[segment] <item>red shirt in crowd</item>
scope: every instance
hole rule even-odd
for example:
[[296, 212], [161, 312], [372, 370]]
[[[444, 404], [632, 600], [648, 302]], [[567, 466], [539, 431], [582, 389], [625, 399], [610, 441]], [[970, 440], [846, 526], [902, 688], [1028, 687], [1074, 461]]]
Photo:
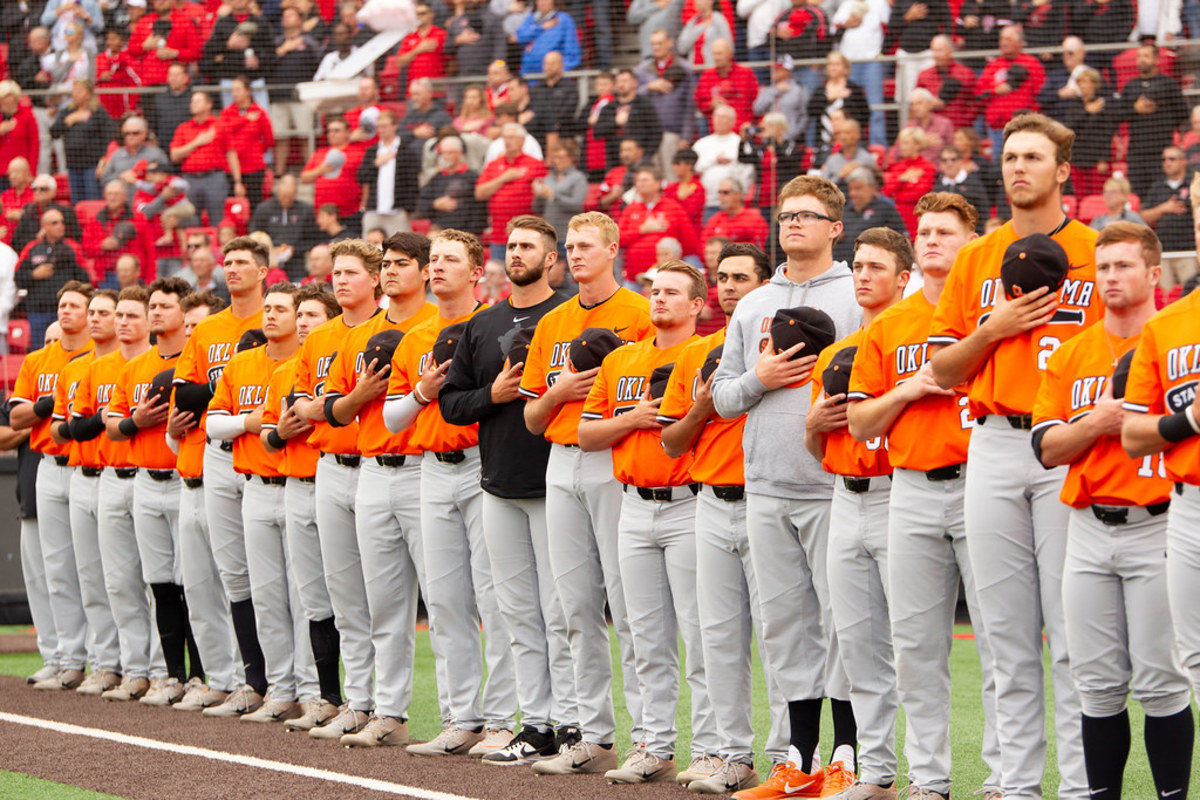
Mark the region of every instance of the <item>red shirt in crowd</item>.
[[[165, 37], [155, 35], [154, 24], [159, 18], [158, 13], [148, 13], [135, 24], [131, 32], [127, 51], [136, 64], [136, 72], [144, 85], [161, 85], [166, 83], [167, 71], [172, 63], [179, 62], [186, 64], [197, 62], [200, 58], [206, 37], [203, 32], [197, 10], [202, 14], [203, 10], [190, 3], [174, 9], [169, 18], [169, 26]], [[147, 50], [144, 46], [148, 38], [165, 38], [165, 47], [179, 52], [175, 57], [167, 59], [159, 58], [156, 47]]]
[[[672, 237], [680, 241], [684, 256], [698, 254], [699, 250], [695, 227], [682, 207], [675, 201], [661, 196], [652, 208], [639, 198], [629, 204], [621, 214], [618, 222], [622, 249], [624, 253], [624, 273], [627, 281], [635, 281], [638, 274], [645, 272], [657, 262], [656, 247], [663, 238]], [[656, 218], [665, 223], [665, 230], [644, 232], [640, 229], [647, 221]]]
[[[977, 95], [988, 96], [984, 111], [985, 121], [990, 129], [1000, 129], [1020, 111], [1038, 112], [1039, 108], [1036, 97], [1045, 82], [1045, 71], [1038, 59], [1022, 52], [1011, 59], [1000, 55], [988, 63], [976, 83]], [[996, 87], [1007, 82], [1012, 90], [1003, 96], [992, 94]], [[1024, 80], [1016, 80], [1012, 74], [1014, 66], [1022, 68], [1025, 72]]]
[[34, 201], [31, 182], [21, 193], [14, 188], [9, 188], [0, 194], [0, 213], [3, 217], [0, 221], [0, 240], [9, 244], [20, 219], [12, 220], [8, 218], [9, 212], [22, 210], [25, 205]]
[[407, 85], [420, 78], [438, 79], [446, 76], [446, 61], [444, 50], [447, 35], [444, 29], [435, 25], [424, 34], [418, 29], [411, 32], [401, 40], [397, 55], [403, 55], [412, 51], [425, 42], [431, 42], [432, 46], [414, 57], [408, 64], [405, 79], [406, 85], [400, 88], [403, 95], [407, 95]]
[[[141, 227], [133, 215], [125, 213], [113, 216], [105, 208], [102, 212], [84, 223], [82, 249], [85, 257], [92, 260], [91, 272], [98, 281], [114, 269], [119, 256], [129, 253], [137, 256], [142, 265], [142, 276], [146, 277], [147, 267], [152, 266], [152, 255], [148, 254], [144, 234], [150, 227], [143, 221]], [[109, 236], [117, 240], [117, 249], [105, 250], [102, 244]], [[152, 268], [148, 274], [154, 275]]]
[[753, 104], [758, 94], [759, 86], [753, 70], [742, 65], [733, 63], [726, 74], [722, 74], [714, 67], [703, 71], [700, 76], [694, 96], [697, 108], [706, 117], [711, 116], [714, 108], [714, 99], [719, 96], [737, 112], [736, 128], [754, 120]]
[[[95, 67], [96, 77], [95, 85], [97, 89], [129, 88], [141, 85], [141, 80], [136, 71], [136, 60], [127, 48], [116, 53], [105, 50], [97, 54]], [[135, 93], [117, 94], [102, 93], [98, 95], [99, 102], [114, 120], [119, 120], [124, 113], [137, 109], [140, 103], [140, 95]]]
[[234, 148], [224, 127], [220, 125], [217, 117], [211, 116], [201, 124], [190, 119], [180, 123], [176, 130], [171, 143], [172, 148], [185, 146], [211, 128], [217, 133], [212, 141], [193, 150], [182, 162], [180, 170], [184, 173], [204, 173], [218, 170], [224, 172], [228, 169], [227, 153]]
[[915, 205], [922, 196], [932, 190], [937, 172], [933, 164], [919, 155], [912, 158], [899, 160], [891, 164], [885, 171], [882, 193], [893, 200], [907, 227], [910, 236], [914, 236], [917, 229], [917, 218], [915, 212]]
[[242, 174], [259, 172], [266, 168], [264, 154], [275, 145], [275, 139], [269, 114], [253, 101], [248, 108], [244, 110], [233, 104], [222, 110], [218, 120], [232, 146], [238, 154]]
[[484, 168], [477, 182], [477, 186], [485, 184], [495, 179], [511, 167], [525, 170], [523, 176], [502, 185], [488, 201], [490, 229], [487, 239], [488, 244], [504, 244], [507, 240], [507, 224], [513, 217], [533, 213], [532, 181], [549, 174], [544, 162], [521, 152], [515, 159], [511, 160], [504, 154], [488, 163]]
[[[0, 120], [0, 175], [6, 175], [10, 161], [18, 156], [26, 158], [32, 171], [36, 171], [40, 152], [40, 144], [37, 123], [32, 111], [32, 106], [27, 98], [21, 97], [17, 110], [12, 118]], [[5, 129], [12, 125], [10, 130]]]
[[[678, 202], [683, 208], [688, 218], [695, 224], [699, 224], [702, 218], [705, 199], [705, 190], [697, 178], [693, 177], [685, 186], [677, 182], [668, 184], [663, 191], [664, 196]], [[681, 198], [681, 188], [687, 193]]]
[[[339, 216], [344, 219], [359, 212], [362, 202], [362, 187], [356, 182], [356, 173], [365, 151], [361, 148], [348, 146], [343, 149], [345, 162], [335, 176], [323, 175], [316, 178], [314, 184], [314, 207], [318, 208], [327, 203], [332, 203], [338, 206]], [[304, 171], [316, 169], [326, 160], [326, 156], [332, 148], [325, 147], [317, 150], [305, 166]]]
[[702, 241], [717, 237], [724, 237], [734, 242], [744, 242], [754, 244], [761, 248], [765, 246], [769, 231], [768, 224], [757, 209], [752, 207], [743, 207], [736, 215], [730, 216], [726, 211], [719, 211], [712, 216], [704, 226], [701, 236]]

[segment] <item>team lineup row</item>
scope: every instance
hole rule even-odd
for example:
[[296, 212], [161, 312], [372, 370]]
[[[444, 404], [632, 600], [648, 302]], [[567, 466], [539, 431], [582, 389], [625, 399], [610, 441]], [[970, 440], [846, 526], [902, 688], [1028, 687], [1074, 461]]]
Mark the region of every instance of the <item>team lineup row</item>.
[[[1161, 247], [1148, 227], [1118, 222], [1098, 234], [1061, 213], [1073, 132], [1038, 114], [1008, 123], [1002, 165], [1013, 221], [977, 239], [977, 212], [959, 196], [933, 192], [919, 202], [916, 244], [883, 227], [859, 235], [851, 267], [832, 259], [845, 197], [821, 177], [796, 177], [779, 194], [779, 240], [788, 260], [774, 271], [754, 245], [728, 245], [716, 272], [726, 329], [701, 340], [693, 333], [708, 290], [703, 275], [682, 261], [660, 266], [647, 302], [614, 278], [619, 232], [609, 216], [590, 212], [571, 219], [564, 250], [580, 294], [566, 299], [548, 285], [559, 233], [536, 216], [512, 221], [505, 256], [512, 297], [486, 309], [473, 299], [484, 250], [469, 233], [396, 234], [379, 250], [357, 239], [333, 244], [332, 294], [282, 283], [263, 289], [268, 253], [248, 237], [225, 245], [229, 309], [169, 278], [115, 295], [70, 283], [60, 292], [57, 341], [25, 360], [9, 410], [13, 428], [29, 428], [38, 463], [38, 521], [22, 525], [22, 554], [44, 667], [33, 685], [271, 723], [354, 747], [407, 744], [418, 587], [428, 610], [443, 730], [433, 741], [407, 746], [417, 756], [471, 755], [552, 775], [601, 772], [614, 784], [676, 779], [695, 793], [734, 793], [743, 800], [783, 797], [897, 798], [894, 728], [899, 705], [907, 717], [908, 798], [950, 797], [949, 646], [960, 581], [966, 593], [983, 673], [985, 796], [1039, 799], [1045, 755], [1042, 629], [1051, 649], [1061, 798], [1118, 798], [1129, 744], [1128, 691], [1144, 705], [1150, 765], [1160, 797], [1187, 796], [1194, 732], [1189, 687], [1200, 680], [1198, 433], [1195, 294], [1155, 314]], [[771, 774], [761, 785], [752, 760], [750, 637], [761, 644], [771, 710]], [[618, 639], [635, 750], [617, 763], [606, 604]], [[680, 637], [691, 694], [691, 762], [680, 772], [675, 762]], [[833, 708], [834, 748], [826, 764], [816, 753], [823, 698]], [[914, 262], [924, 283], [905, 297]]]

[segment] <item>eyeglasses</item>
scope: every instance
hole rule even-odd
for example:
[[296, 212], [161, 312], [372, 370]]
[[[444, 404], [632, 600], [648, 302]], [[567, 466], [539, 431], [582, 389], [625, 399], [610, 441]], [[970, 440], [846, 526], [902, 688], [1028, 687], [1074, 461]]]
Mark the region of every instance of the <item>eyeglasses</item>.
[[794, 221], [802, 225], [807, 225], [819, 221], [833, 222], [837, 220], [829, 216], [809, 211], [799, 211], [797, 212], [780, 212], [776, 218], [778, 224], [785, 225]]
[[717, 194], [725, 195], [730, 194], [734, 194], [734, 191], [731, 189], [719, 189]]

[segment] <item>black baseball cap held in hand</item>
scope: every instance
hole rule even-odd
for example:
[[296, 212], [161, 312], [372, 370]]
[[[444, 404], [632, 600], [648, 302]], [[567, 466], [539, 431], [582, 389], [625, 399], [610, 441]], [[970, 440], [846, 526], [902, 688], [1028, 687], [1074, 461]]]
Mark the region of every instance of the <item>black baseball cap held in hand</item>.
[[261, 327], [245, 331], [235, 346], [235, 352], [239, 353], [267, 344], [267, 339]]
[[1125, 395], [1127, 382], [1130, 370], [1131, 363], [1133, 359], [1134, 351], [1132, 350], [1123, 355], [1118, 361], [1116, 365], [1111, 380], [1113, 399], [1122, 399]]
[[569, 355], [574, 371], [579, 372], [584, 372], [600, 366], [605, 356], [622, 345], [624, 341], [611, 329], [601, 328], [587, 328], [580, 335], [571, 341], [569, 348]]
[[709, 352], [700, 370], [700, 377], [702, 381], [707, 382], [719, 366], [723, 353], [723, 345], [718, 345]]
[[650, 375], [649, 384], [649, 393], [651, 400], [660, 399], [664, 396], [668, 386], [670, 377], [674, 368], [674, 363], [669, 363], [655, 368]]
[[534, 331], [534, 327], [525, 327], [517, 330], [513, 337], [506, 354], [510, 367], [519, 363], [525, 363], [528, 358], [529, 347], [531, 343]]
[[405, 334], [401, 331], [396, 329], [389, 329], [380, 331], [371, 336], [367, 343], [363, 353], [363, 366], [369, 366], [372, 362], [376, 363], [375, 371], [377, 372], [386, 366], [391, 365], [395, 350]]
[[1037, 233], [1022, 238], [1013, 243], [1006, 249], [1002, 262], [1000, 276], [1003, 282], [1006, 296], [1011, 299], [1030, 293], [1044, 286], [1055, 292], [1062, 284], [1070, 268], [1068, 256], [1060, 244], [1045, 234]]
[[165, 402], [169, 400], [174, 378], [175, 371], [174, 368], [169, 368], [158, 373], [152, 378], [149, 387], [146, 397], [148, 401], [159, 399]]
[[857, 346], [850, 346], [840, 350], [835, 354], [830, 363], [822, 373], [822, 381], [826, 394], [830, 397], [841, 394], [848, 394], [853, 363], [857, 350]]
[[824, 312], [814, 307], [802, 306], [777, 310], [771, 324], [770, 332], [776, 353], [780, 353], [802, 342], [806, 345], [797, 353], [792, 356], [792, 360], [810, 355], [817, 355], [824, 349], [835, 342], [837, 338], [834, 321]]
[[444, 327], [439, 333], [431, 351], [433, 359], [438, 366], [444, 364], [452, 359], [461, 340], [466, 326], [465, 322]]

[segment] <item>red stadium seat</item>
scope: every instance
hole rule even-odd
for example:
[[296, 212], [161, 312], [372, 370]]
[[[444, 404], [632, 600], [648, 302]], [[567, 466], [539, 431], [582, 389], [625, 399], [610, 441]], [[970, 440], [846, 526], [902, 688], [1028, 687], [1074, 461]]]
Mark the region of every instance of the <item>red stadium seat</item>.
[[1089, 224], [1096, 218], [1105, 214], [1107, 210], [1104, 200], [1103, 195], [1096, 194], [1084, 197], [1080, 202], [1077, 212], [1077, 219], [1085, 224]]
[[273, 190], [274, 178], [274, 173], [272, 169], [265, 169], [263, 177], [263, 189], [262, 200], [266, 200], [271, 199]]
[[10, 353], [24, 353], [29, 352], [30, 348], [31, 327], [29, 321], [25, 319], [10, 319], [8, 325], [8, 334], [7, 332], [8, 344]]
[[96, 218], [100, 212], [105, 206], [105, 201], [101, 200], [93, 200], [89, 201], [81, 201], [75, 205], [75, 210], [81, 228], [86, 226], [88, 222]]
[[235, 197], [226, 197], [224, 208], [224, 216], [222, 221], [229, 220], [235, 224], [239, 236], [248, 233], [248, 227], [251, 215], [249, 201], [245, 198]]
[[412, 219], [410, 220], [412, 232], [421, 234], [428, 235], [431, 229], [432, 225], [431, 221], [427, 219]]
[[65, 173], [58, 173], [53, 176], [55, 180], [57, 187], [55, 203], [62, 205], [67, 205], [71, 204], [71, 193], [69, 180], [69, 176]]
[[0, 358], [0, 379], [4, 384], [4, 391], [6, 395], [10, 395], [15, 387], [21, 365], [25, 356], [22, 354], [10, 354]]

